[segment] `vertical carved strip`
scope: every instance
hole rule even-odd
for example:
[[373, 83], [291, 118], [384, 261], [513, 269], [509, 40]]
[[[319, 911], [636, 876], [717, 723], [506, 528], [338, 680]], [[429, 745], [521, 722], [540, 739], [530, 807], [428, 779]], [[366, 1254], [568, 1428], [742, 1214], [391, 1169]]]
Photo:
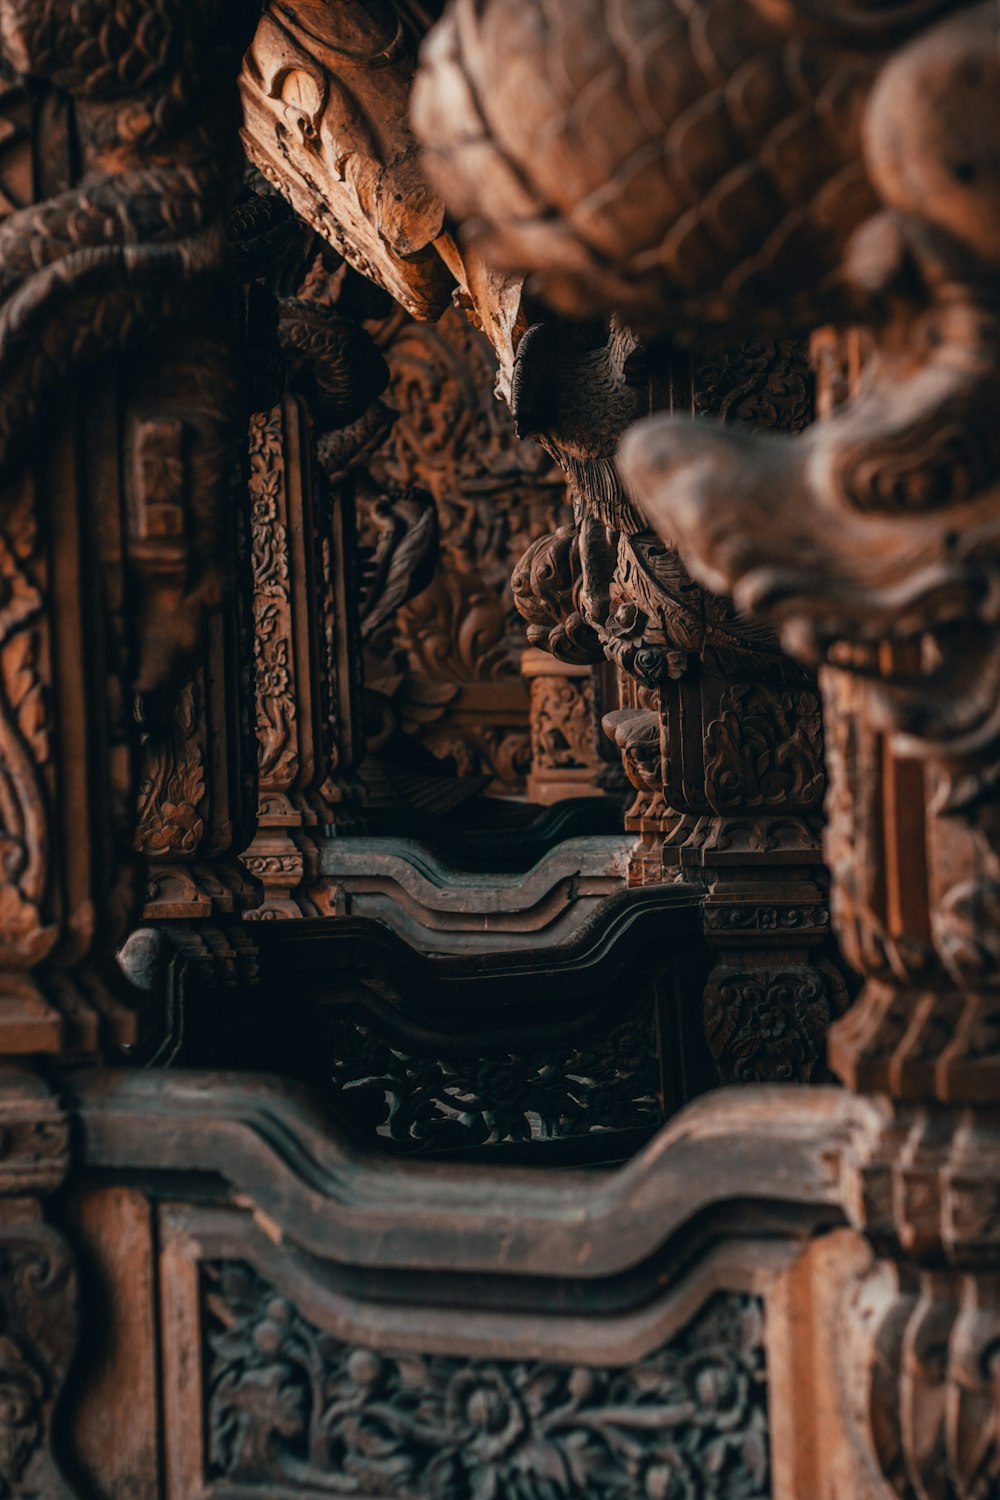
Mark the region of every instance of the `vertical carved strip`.
[[67, 1116], [42, 1082], [30, 1072], [0, 1067], [0, 1493], [12, 1500], [33, 1500], [36, 1496], [67, 1498], [71, 1495], [55, 1453], [54, 1421], [77, 1338], [77, 1274], [70, 1250], [60, 1235], [42, 1220], [42, 1200], [61, 1185], [68, 1171], [70, 1142]]
[[303, 399], [288, 395], [279, 405], [252, 418], [250, 432], [250, 492], [259, 795], [257, 835], [242, 857], [244, 866], [264, 887], [264, 902], [247, 915], [255, 920], [320, 914], [337, 910], [336, 890], [317, 873], [316, 838], [337, 819], [357, 746], [357, 651], [353, 627], [358, 605], [351, 591], [353, 575], [353, 516], [348, 497], [328, 487], [314, 465], [312, 429]]

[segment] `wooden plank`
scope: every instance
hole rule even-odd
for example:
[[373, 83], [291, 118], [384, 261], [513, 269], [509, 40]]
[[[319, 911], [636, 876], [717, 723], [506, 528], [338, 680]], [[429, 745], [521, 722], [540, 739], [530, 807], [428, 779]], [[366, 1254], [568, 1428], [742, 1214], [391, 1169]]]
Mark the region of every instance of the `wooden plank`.
[[156, 1296], [151, 1209], [143, 1192], [117, 1186], [82, 1190], [76, 1202], [77, 1233], [82, 1244], [85, 1320], [81, 1332], [78, 1360], [85, 1378], [73, 1415], [73, 1447], [83, 1470], [104, 1500], [160, 1500], [161, 1492], [158, 1446], [158, 1390], [156, 1344]]

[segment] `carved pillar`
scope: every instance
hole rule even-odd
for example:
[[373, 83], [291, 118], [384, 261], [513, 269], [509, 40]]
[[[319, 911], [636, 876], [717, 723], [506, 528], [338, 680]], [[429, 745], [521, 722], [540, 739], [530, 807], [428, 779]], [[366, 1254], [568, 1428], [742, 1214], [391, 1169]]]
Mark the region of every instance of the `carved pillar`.
[[[179, 685], [168, 707], [137, 697], [141, 763], [135, 848], [145, 864], [146, 891], [141, 920], [168, 937], [167, 945], [153, 936], [133, 935], [119, 954], [119, 963], [130, 980], [143, 990], [170, 981], [178, 952], [214, 982], [235, 983], [252, 970], [253, 958], [239, 928], [243, 913], [259, 904], [261, 891], [236, 858], [252, 837], [256, 807], [256, 742], [251, 731], [254, 703], [251, 667], [253, 636], [250, 591], [250, 534], [246, 479], [241, 463], [229, 489], [231, 577], [226, 605], [209, 619], [192, 669]], [[154, 426], [140, 473], [152, 472], [162, 504], [169, 498], [168, 476], [180, 487], [184, 479], [183, 434]]]
[[250, 418], [248, 469], [258, 789], [257, 833], [242, 857], [245, 868], [264, 888], [263, 902], [246, 913], [250, 920], [335, 914], [339, 909], [337, 891], [318, 872], [318, 845], [335, 822], [343, 833], [357, 817], [353, 769], [362, 752], [360, 594], [353, 481], [349, 469], [383, 434], [390, 416], [377, 398], [386, 381], [385, 365], [359, 319], [338, 308], [333, 275], [315, 253], [295, 296], [279, 298], [275, 315], [288, 388], [278, 402]]
[[256, 721], [259, 765], [259, 801], [256, 836], [241, 858], [248, 871], [262, 883], [265, 898], [253, 917], [300, 916], [303, 912], [293, 895], [308, 879], [308, 832], [319, 820], [332, 821], [332, 809], [309, 798], [324, 769], [317, 759], [319, 725], [318, 676], [321, 619], [316, 608], [317, 588], [312, 464], [308, 417], [300, 400], [291, 396], [251, 419], [249, 453], [253, 578], [254, 662], [257, 699]]
[[531, 548], [514, 574], [515, 599], [534, 639], [562, 659], [591, 660], [601, 651], [618, 668], [620, 705], [604, 717], [636, 795], [624, 823], [638, 837], [629, 862], [629, 883], [639, 886], [686, 880], [705, 887], [705, 933], [716, 960], [704, 998], [706, 1030], [722, 1079], [740, 1082], [809, 1079], [822, 1073], [825, 1033], [847, 1004], [847, 986], [831, 950], [820, 813], [825, 789], [819, 695], [814, 679], [783, 655], [773, 633], [749, 624], [728, 604], [695, 585], [675, 552], [641, 521], [614, 471], [613, 448], [629, 419], [652, 407], [724, 422], [740, 429], [792, 433], [804, 428], [813, 410], [806, 350], [794, 341], [743, 344], [695, 357], [657, 344], [645, 350], [624, 327], [604, 331], [537, 324], [521, 338], [514, 364], [514, 414], [560, 458], [576, 495], [577, 522]]
[[251, 419], [250, 452], [259, 800], [256, 836], [242, 858], [247, 870], [264, 885], [264, 903], [247, 914], [251, 919], [325, 914], [330, 904], [316, 867], [316, 840], [327, 826], [350, 820], [348, 772], [356, 755], [358, 666], [356, 601], [350, 597], [354, 570], [354, 516], [349, 489], [331, 490], [315, 466], [311, 420], [302, 399], [289, 394], [277, 406]]
[[[61, 16], [60, 7], [11, 6], [4, 12], [4, 216], [0, 228], [6, 319], [0, 341], [0, 443], [5, 497], [0, 502], [3, 555], [0, 782], [3, 786], [3, 1010], [0, 1052], [95, 1051], [105, 1044], [143, 1045], [140, 993], [122, 984], [109, 959], [136, 906], [138, 888], [132, 855], [138, 789], [133, 694], [143, 694], [148, 725], [167, 721], [170, 692], [223, 590], [229, 542], [226, 520], [240, 398], [231, 358], [231, 300], [218, 292], [222, 222], [231, 174], [234, 94], [190, 70], [175, 108], [160, 108], [177, 89], [181, 43], [203, 53], [207, 73], [234, 62], [201, 12], [140, 35], [105, 23], [109, 6]], [[153, 330], [159, 337], [156, 360], [135, 346]], [[78, 368], [101, 360], [85, 381], [73, 381]], [[51, 424], [42, 442], [38, 426], [43, 413]], [[45, 81], [29, 84], [12, 69]]]
[[[113, 955], [141, 910], [142, 890], [136, 843], [140, 786], [138, 696], [153, 770], [142, 792], [148, 812], [174, 774], [179, 809], [185, 803], [183, 766], [199, 759], [176, 734], [197, 736], [195, 703], [172, 710], [212, 613], [225, 595], [231, 547], [229, 489], [241, 413], [232, 300], [222, 283], [223, 221], [235, 171], [235, 76], [241, 38], [213, 5], [77, 5], [5, 3], [0, 16], [0, 1057], [150, 1058], [169, 1025], [156, 996], [126, 982]], [[0, 1068], [0, 1491], [13, 1499], [72, 1495], [72, 1466], [59, 1460], [60, 1406], [77, 1336], [77, 1268], [45, 1205], [66, 1185], [78, 1145], [61, 1099], [26, 1063]], [[208, 806], [188, 779], [189, 805], [224, 841], [229, 809]]]

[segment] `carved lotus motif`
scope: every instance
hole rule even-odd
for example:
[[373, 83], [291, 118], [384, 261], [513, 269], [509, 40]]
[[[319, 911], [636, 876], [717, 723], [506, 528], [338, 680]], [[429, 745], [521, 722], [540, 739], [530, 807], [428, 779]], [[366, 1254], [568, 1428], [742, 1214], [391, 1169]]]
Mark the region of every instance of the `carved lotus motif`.
[[445, 1415], [452, 1430], [466, 1442], [468, 1451], [483, 1459], [495, 1460], [510, 1452], [526, 1430], [526, 1419], [520, 1404], [501, 1372], [495, 1366], [486, 1368], [461, 1370], [452, 1378], [445, 1395]]

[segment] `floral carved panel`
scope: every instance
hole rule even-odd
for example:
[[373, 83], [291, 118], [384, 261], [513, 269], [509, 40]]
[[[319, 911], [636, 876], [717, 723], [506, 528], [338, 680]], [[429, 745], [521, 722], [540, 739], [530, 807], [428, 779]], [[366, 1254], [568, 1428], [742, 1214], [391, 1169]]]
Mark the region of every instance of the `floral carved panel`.
[[668, 1344], [624, 1368], [563, 1365], [539, 1359], [470, 1359], [440, 1354], [382, 1352], [321, 1333], [244, 1262], [224, 1261], [203, 1265], [207, 1423], [206, 1478], [241, 1489], [279, 1486], [281, 1493], [329, 1491], [365, 1496], [406, 1500], [683, 1500], [763, 1500], [770, 1494], [767, 1395], [762, 1302], [755, 1296], [719, 1291]]
[[538, 1141], [562, 1141], [589, 1136], [608, 1138], [626, 1132], [652, 1133], [663, 1121], [654, 1008], [651, 997], [645, 993], [626, 1018], [586, 1041], [567, 1040], [544, 1051], [533, 1045], [498, 1055], [455, 1055], [445, 1058], [403, 1050], [361, 1023], [346, 1019], [335, 1023], [336, 1058], [333, 1075], [335, 1106], [348, 1122], [401, 1151], [435, 1152]]

